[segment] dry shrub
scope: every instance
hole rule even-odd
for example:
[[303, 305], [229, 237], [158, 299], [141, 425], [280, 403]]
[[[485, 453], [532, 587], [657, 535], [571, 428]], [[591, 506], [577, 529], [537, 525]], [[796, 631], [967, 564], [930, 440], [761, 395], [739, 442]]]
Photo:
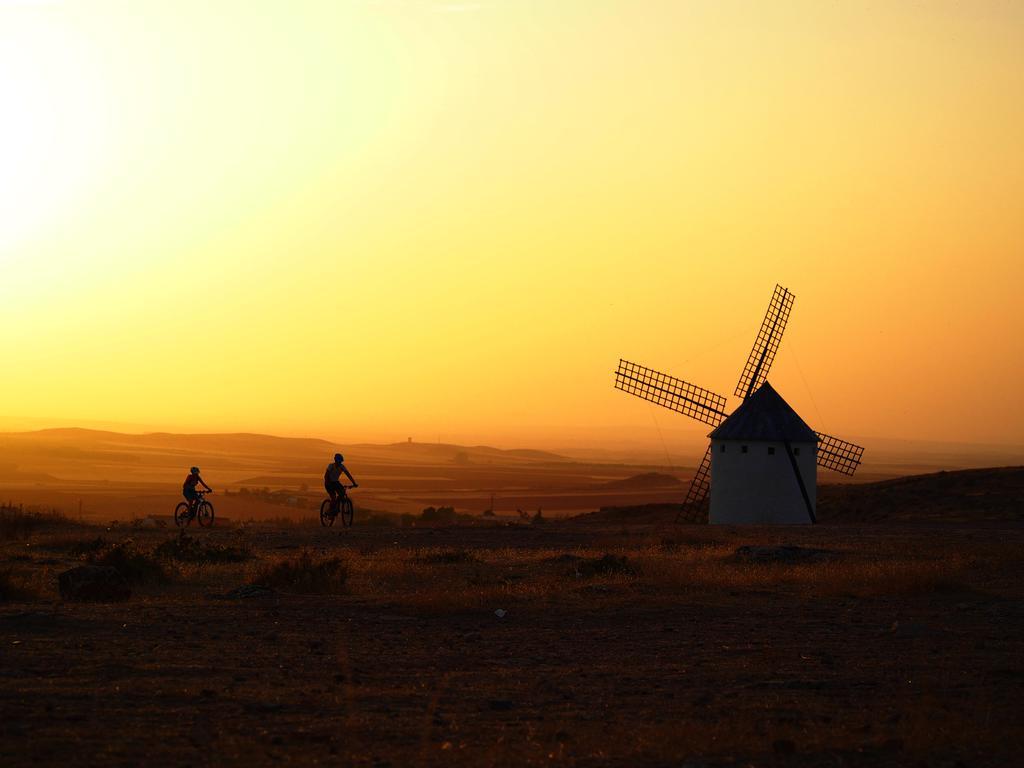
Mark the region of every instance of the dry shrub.
[[62, 525], [73, 525], [74, 523], [55, 509], [50, 510], [9, 506], [0, 506], [0, 539], [5, 540], [23, 538], [37, 529]]
[[97, 553], [101, 553], [112, 545], [102, 536], [97, 537], [88, 539], [81, 539], [77, 538], [64, 541], [51, 543], [51, 548], [65, 550], [74, 557], [87, 557]]
[[577, 577], [590, 578], [598, 576], [610, 576], [619, 575], [632, 576], [637, 574], [634, 567], [630, 565], [626, 556], [616, 556], [606, 552], [601, 557], [582, 560], [578, 561], [571, 574]]
[[152, 553], [144, 550], [135, 544], [134, 540], [129, 539], [88, 555], [87, 560], [92, 564], [111, 567], [118, 571], [128, 581], [135, 584], [148, 583], [164, 583], [169, 580], [169, 576], [160, 560]]
[[294, 556], [261, 564], [258, 568], [254, 584], [282, 591], [303, 594], [339, 594], [344, 593], [349, 574], [346, 564], [341, 558], [318, 556], [307, 548]]
[[153, 552], [156, 557], [169, 560], [199, 564], [226, 563], [242, 562], [252, 558], [252, 554], [248, 544], [244, 542], [237, 546], [231, 546], [191, 537], [182, 530], [180, 534], [160, 544]]
[[436, 552], [431, 552], [426, 554], [422, 554], [417, 558], [422, 562], [428, 564], [451, 564], [479, 562], [478, 558], [471, 553], [463, 549], [455, 550], [447, 550], [443, 549]]
[[26, 582], [17, 576], [11, 568], [0, 569], [0, 602], [17, 601], [29, 600], [38, 596], [35, 591], [30, 588]]

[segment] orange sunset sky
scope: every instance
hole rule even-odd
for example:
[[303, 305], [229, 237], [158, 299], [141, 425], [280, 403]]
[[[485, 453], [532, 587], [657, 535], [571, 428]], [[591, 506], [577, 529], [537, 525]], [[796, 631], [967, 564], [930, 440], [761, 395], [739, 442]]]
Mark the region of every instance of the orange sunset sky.
[[845, 437], [1024, 443], [1021, 382], [1024, 371], [1024, 4], [1013, 2], [790, 2], [551, 0], [268, 2], [36, 2], [0, 0], [0, 430], [77, 424], [139, 430], [270, 432], [350, 441], [415, 439], [545, 446], [575, 434], [605, 445], [662, 430], [702, 436], [708, 429], [613, 390], [612, 370], [625, 356], [730, 396], [776, 282], [792, 290], [797, 302], [770, 380], [812, 426]]

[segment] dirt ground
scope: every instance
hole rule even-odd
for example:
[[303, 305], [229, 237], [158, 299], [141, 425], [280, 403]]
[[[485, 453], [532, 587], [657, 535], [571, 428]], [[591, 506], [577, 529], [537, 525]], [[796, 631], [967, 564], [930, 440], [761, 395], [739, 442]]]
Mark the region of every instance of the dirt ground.
[[[139, 765], [311, 764], [366, 765], [614, 765], [1001, 766], [1015, 763], [1024, 744], [1024, 607], [1021, 525], [907, 524], [756, 529], [636, 525], [568, 521], [542, 525], [333, 529], [293, 526], [188, 532], [204, 545], [241, 546], [249, 555], [239, 563], [167, 564], [163, 578], [138, 581], [124, 604], [61, 603], [56, 590], [56, 574], [89, 558], [82, 552], [131, 539], [141, 552], [175, 537], [174, 531], [48, 525], [0, 541], [0, 568], [23, 592], [0, 604], [0, 765]], [[280, 587], [266, 597], [225, 598], [229, 590], [260, 579], [261, 568], [303, 552], [344, 561], [347, 577], [340, 594], [302, 595]], [[743, 544], [789, 544], [822, 550], [807, 562], [757, 564], [738, 559], [734, 551]], [[601, 561], [621, 565], [603, 572]]]

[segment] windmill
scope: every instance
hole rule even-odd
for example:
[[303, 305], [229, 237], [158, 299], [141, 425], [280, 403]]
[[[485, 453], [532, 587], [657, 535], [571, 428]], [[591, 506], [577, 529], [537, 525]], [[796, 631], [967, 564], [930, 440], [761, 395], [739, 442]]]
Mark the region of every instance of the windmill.
[[[711, 522], [815, 522], [816, 465], [852, 476], [861, 462], [864, 449], [850, 442], [811, 429], [766, 381], [796, 297], [785, 288], [776, 285], [766, 314], [734, 392], [743, 401], [731, 415], [726, 412], [726, 396], [643, 366], [621, 359], [614, 378], [616, 388], [716, 428], [710, 434], [711, 441], [692, 480], [677, 519], [695, 522], [702, 518], [703, 502], [711, 492]], [[712, 490], [712, 479], [720, 491]], [[800, 520], [793, 519], [794, 509]]]

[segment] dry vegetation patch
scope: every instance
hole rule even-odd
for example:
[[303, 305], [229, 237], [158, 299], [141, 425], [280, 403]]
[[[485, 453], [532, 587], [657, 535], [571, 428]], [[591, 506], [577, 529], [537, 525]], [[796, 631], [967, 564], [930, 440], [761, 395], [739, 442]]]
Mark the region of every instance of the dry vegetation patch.
[[10, 540], [23, 538], [41, 529], [57, 527], [68, 527], [76, 524], [62, 514], [52, 509], [5, 505], [0, 507], [0, 540]]
[[179, 535], [162, 543], [155, 548], [154, 555], [158, 558], [190, 563], [230, 563], [243, 562], [253, 557], [251, 549], [247, 542], [243, 540], [236, 546], [227, 545], [191, 536], [182, 531]]
[[163, 562], [152, 552], [137, 544], [131, 538], [127, 540], [105, 547], [89, 554], [86, 559], [90, 564], [111, 567], [118, 571], [127, 581], [134, 584], [165, 583], [171, 580]]
[[821, 596], [879, 597], [883, 596], [923, 594], [965, 587], [974, 560], [954, 554], [944, 557], [924, 558], [873, 554], [854, 556], [831, 551], [827, 557], [799, 558], [797, 562], [763, 561], [749, 558], [744, 551], [739, 557], [731, 546], [718, 546], [670, 552], [659, 549], [650, 549], [638, 557], [645, 580], [662, 588], [686, 592], [696, 590], [776, 590]]
[[38, 597], [37, 591], [30, 586], [29, 582], [12, 568], [1, 568], [0, 573], [0, 602], [25, 601]]
[[418, 558], [421, 562], [428, 564], [451, 564], [479, 562], [479, 559], [472, 553], [464, 549], [453, 550], [445, 549], [439, 551], [420, 554]]
[[259, 564], [254, 584], [280, 591], [301, 594], [344, 594], [349, 574], [345, 561], [338, 557], [320, 556], [307, 548], [294, 556], [269, 560]]

